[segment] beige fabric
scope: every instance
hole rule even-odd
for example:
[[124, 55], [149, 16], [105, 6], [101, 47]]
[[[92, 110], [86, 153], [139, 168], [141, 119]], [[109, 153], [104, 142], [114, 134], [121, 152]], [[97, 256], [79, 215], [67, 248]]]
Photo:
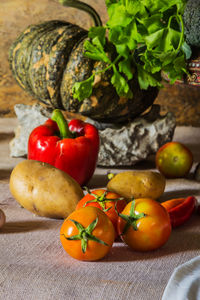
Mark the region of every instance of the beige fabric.
[[[63, 299], [72, 300], [123, 300], [127, 299], [146, 300], [160, 300], [170, 277], [176, 267], [200, 254], [200, 216], [194, 215], [185, 225], [173, 230], [170, 238], [166, 245], [156, 251], [148, 253], [141, 253], [132, 251], [121, 242], [117, 241], [108, 256], [98, 262], [86, 262], [76, 261], [67, 255], [60, 244], [59, 231], [63, 221], [37, 217], [19, 206], [10, 194], [8, 182], [11, 168], [22, 159], [9, 158], [8, 143], [12, 136], [16, 120], [2, 119], [0, 123], [0, 207], [6, 212], [7, 223], [0, 231], [0, 299], [11, 300], [50, 300], [54, 299], [59, 300]], [[188, 195], [195, 195], [200, 202], [200, 183], [194, 181], [191, 174], [188, 179], [174, 180], [168, 180], [165, 192], [162, 198], [164, 200], [174, 197], [184, 197]], [[190, 147], [195, 157], [195, 162], [200, 161], [200, 128], [180, 127], [176, 129], [174, 139], [183, 142]], [[108, 169], [98, 168], [90, 183], [90, 188], [103, 187], [106, 183], [106, 174]], [[136, 169], [154, 169], [154, 156], [147, 161], [135, 166]], [[114, 169], [113, 171], [122, 171], [122, 169]]]

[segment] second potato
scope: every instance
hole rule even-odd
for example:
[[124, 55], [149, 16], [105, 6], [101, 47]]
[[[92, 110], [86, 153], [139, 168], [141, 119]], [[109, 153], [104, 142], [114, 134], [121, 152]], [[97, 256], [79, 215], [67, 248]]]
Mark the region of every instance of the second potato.
[[146, 198], [157, 199], [164, 193], [166, 181], [164, 176], [158, 172], [150, 171], [126, 171], [117, 174], [108, 182], [107, 187], [108, 190], [117, 193], [126, 198], [130, 200], [132, 198]]

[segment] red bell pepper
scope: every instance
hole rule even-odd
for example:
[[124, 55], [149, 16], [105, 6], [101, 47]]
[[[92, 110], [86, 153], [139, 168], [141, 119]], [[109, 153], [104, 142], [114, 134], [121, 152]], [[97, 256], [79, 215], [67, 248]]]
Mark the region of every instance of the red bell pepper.
[[98, 131], [95, 126], [77, 119], [73, 119], [68, 124], [60, 110], [54, 109], [51, 119], [48, 119], [44, 124], [39, 126], [33, 130], [29, 137], [28, 146], [28, 159], [40, 161], [48, 163], [66, 172], [72, 177], [81, 185], [85, 185], [91, 178], [95, 170], [98, 157], [99, 147], [99, 136]]
[[197, 203], [197, 199], [195, 197], [191, 196], [190, 196], [186, 198], [171, 199], [160, 204], [162, 204], [165, 208], [168, 212], [170, 217], [172, 227], [176, 227], [181, 225], [190, 218], [192, 214], [195, 209]]

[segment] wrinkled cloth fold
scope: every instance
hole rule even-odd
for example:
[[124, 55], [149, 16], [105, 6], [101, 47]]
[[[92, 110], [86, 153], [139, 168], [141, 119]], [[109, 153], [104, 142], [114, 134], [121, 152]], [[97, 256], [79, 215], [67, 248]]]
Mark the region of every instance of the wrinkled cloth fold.
[[175, 269], [167, 285], [163, 294], [162, 300], [199, 300], [200, 298], [200, 256], [198, 256], [194, 258], [181, 265], [176, 268]]

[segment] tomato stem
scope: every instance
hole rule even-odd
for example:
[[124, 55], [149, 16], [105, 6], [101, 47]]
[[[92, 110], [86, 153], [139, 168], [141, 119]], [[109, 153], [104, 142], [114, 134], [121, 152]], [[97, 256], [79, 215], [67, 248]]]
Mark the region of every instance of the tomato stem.
[[68, 240], [81, 240], [81, 248], [83, 253], [85, 253], [87, 249], [88, 241], [89, 240], [91, 240], [97, 242], [106, 246], [110, 246], [109, 245], [92, 234], [93, 230], [96, 228], [98, 221], [98, 216], [93, 222], [89, 224], [86, 228], [78, 222], [76, 220], [70, 219], [75, 225], [77, 228], [79, 232], [77, 235], [75, 235], [68, 237], [64, 234], [61, 234]]
[[99, 204], [104, 212], [106, 212], [112, 208], [113, 207], [106, 208], [106, 202], [114, 201], [117, 202], [124, 199], [123, 197], [116, 198], [114, 199], [110, 198], [106, 198], [106, 197], [108, 193], [108, 191], [105, 191], [102, 195], [98, 195], [94, 193], [93, 193], [86, 187], [83, 188], [89, 193], [87, 194], [89, 194], [95, 198], [93, 199], [89, 200], [84, 204], [84, 208], [88, 203], [95, 203], [95, 202]]
[[130, 226], [136, 231], [137, 231], [137, 221], [140, 219], [145, 217], [147, 215], [143, 213], [139, 213], [135, 214], [135, 201], [133, 198], [131, 205], [130, 213], [131, 214], [127, 215], [120, 213], [117, 212], [118, 216], [119, 216], [126, 221], [126, 223], [124, 227], [123, 232], [120, 234], [123, 235], [126, 233]]

